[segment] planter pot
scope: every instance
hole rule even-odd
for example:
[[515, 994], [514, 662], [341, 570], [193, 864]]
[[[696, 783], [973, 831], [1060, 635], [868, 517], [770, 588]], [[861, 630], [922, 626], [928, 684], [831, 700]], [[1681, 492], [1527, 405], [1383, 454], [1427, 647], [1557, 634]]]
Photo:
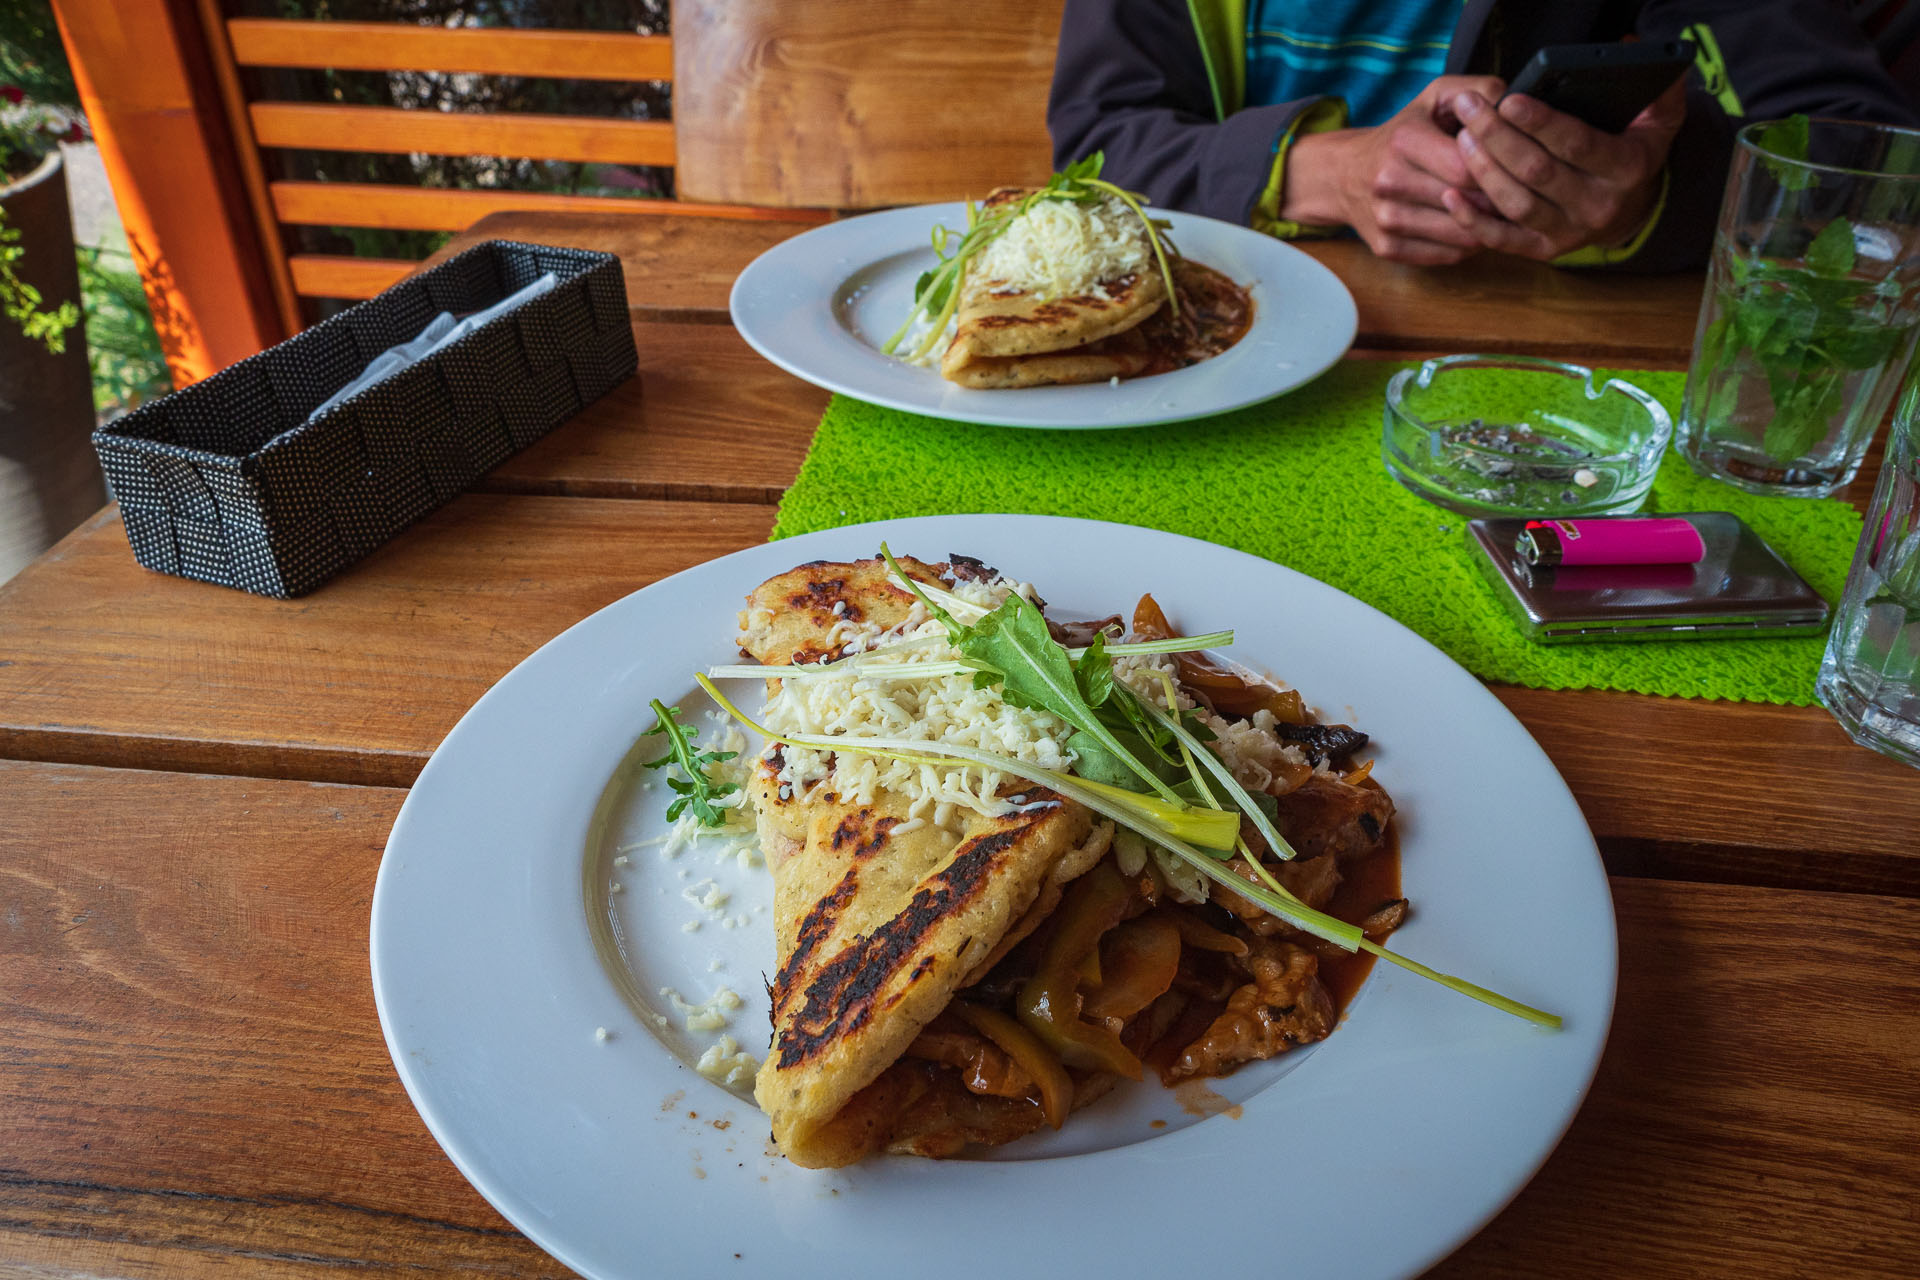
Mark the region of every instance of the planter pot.
[[[90, 442], [94, 413], [84, 325], [68, 330], [64, 354], [51, 354], [42, 343], [26, 339], [15, 322], [0, 315], [0, 583], [4, 581], [101, 507], [106, 498], [103, 481]], [[25, 253], [14, 265], [17, 275], [40, 291], [45, 309], [80, 300], [69, 204], [61, 156], [56, 151], [24, 178], [0, 188], [0, 204]]]

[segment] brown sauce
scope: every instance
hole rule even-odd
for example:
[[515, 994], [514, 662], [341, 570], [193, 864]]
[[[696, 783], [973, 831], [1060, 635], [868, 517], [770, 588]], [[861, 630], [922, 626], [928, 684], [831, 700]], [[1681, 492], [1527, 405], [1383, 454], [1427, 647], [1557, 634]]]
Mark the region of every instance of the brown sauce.
[[[1343, 867], [1344, 878], [1325, 910], [1336, 918], [1357, 923], [1383, 903], [1402, 897], [1400, 887], [1400, 850], [1397, 824], [1389, 824], [1383, 849]], [[1348, 1004], [1364, 982], [1375, 962], [1375, 957], [1361, 950], [1336, 959], [1321, 959], [1319, 976], [1333, 1002], [1337, 1016], [1344, 1017]]]
[[1148, 365], [1138, 376], [1148, 376], [1184, 368], [1221, 354], [1239, 342], [1251, 327], [1255, 308], [1249, 292], [1220, 272], [1185, 257], [1170, 260], [1179, 312], [1163, 307], [1138, 327], [1152, 356]]

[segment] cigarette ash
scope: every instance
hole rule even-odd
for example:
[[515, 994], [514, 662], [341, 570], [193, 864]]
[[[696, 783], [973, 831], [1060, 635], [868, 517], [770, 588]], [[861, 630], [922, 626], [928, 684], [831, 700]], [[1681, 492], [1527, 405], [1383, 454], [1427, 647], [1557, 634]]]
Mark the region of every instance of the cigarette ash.
[[1463, 422], [1439, 425], [1430, 431], [1430, 453], [1438, 466], [1462, 476], [1497, 482], [1467, 495], [1481, 501], [1514, 504], [1530, 501], [1544, 508], [1552, 503], [1571, 504], [1585, 500], [1580, 490], [1587, 490], [1598, 484], [1602, 477], [1587, 464], [1598, 456], [1588, 448], [1539, 432], [1527, 424], [1491, 423], [1476, 417]]

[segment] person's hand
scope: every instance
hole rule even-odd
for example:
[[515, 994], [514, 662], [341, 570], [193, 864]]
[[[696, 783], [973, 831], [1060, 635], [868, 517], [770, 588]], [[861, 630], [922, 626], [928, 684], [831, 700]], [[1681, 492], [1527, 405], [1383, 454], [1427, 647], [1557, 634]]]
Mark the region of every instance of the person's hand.
[[1618, 135], [1605, 133], [1522, 94], [1501, 100], [1471, 91], [1457, 93], [1448, 103], [1463, 126], [1454, 140], [1474, 187], [1454, 187], [1440, 196], [1456, 225], [1469, 232], [1480, 246], [1545, 261], [1588, 245], [1620, 245], [1641, 229], [1653, 206], [1666, 156], [1685, 115], [1684, 82], [1678, 81]]
[[1477, 193], [1470, 168], [1446, 126], [1452, 122], [1450, 104], [1456, 97], [1498, 98], [1505, 86], [1497, 77], [1439, 76], [1393, 118], [1377, 126], [1336, 130], [1296, 138], [1287, 158], [1279, 216], [1300, 223], [1349, 226], [1381, 257], [1428, 266], [1461, 261], [1484, 247], [1476, 230], [1453, 217], [1443, 197], [1451, 191], [1471, 203]]

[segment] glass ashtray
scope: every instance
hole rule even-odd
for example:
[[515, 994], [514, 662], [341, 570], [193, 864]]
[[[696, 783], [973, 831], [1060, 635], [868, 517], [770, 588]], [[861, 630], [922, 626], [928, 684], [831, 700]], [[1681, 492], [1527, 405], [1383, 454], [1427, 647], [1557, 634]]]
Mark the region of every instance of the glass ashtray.
[[1385, 398], [1382, 456], [1387, 471], [1413, 493], [1449, 509], [1474, 515], [1557, 516], [1629, 513], [1641, 508], [1672, 435], [1671, 415], [1648, 392], [1615, 378], [1596, 388], [1592, 369], [1534, 357], [1466, 354], [1434, 358], [1392, 377]]

